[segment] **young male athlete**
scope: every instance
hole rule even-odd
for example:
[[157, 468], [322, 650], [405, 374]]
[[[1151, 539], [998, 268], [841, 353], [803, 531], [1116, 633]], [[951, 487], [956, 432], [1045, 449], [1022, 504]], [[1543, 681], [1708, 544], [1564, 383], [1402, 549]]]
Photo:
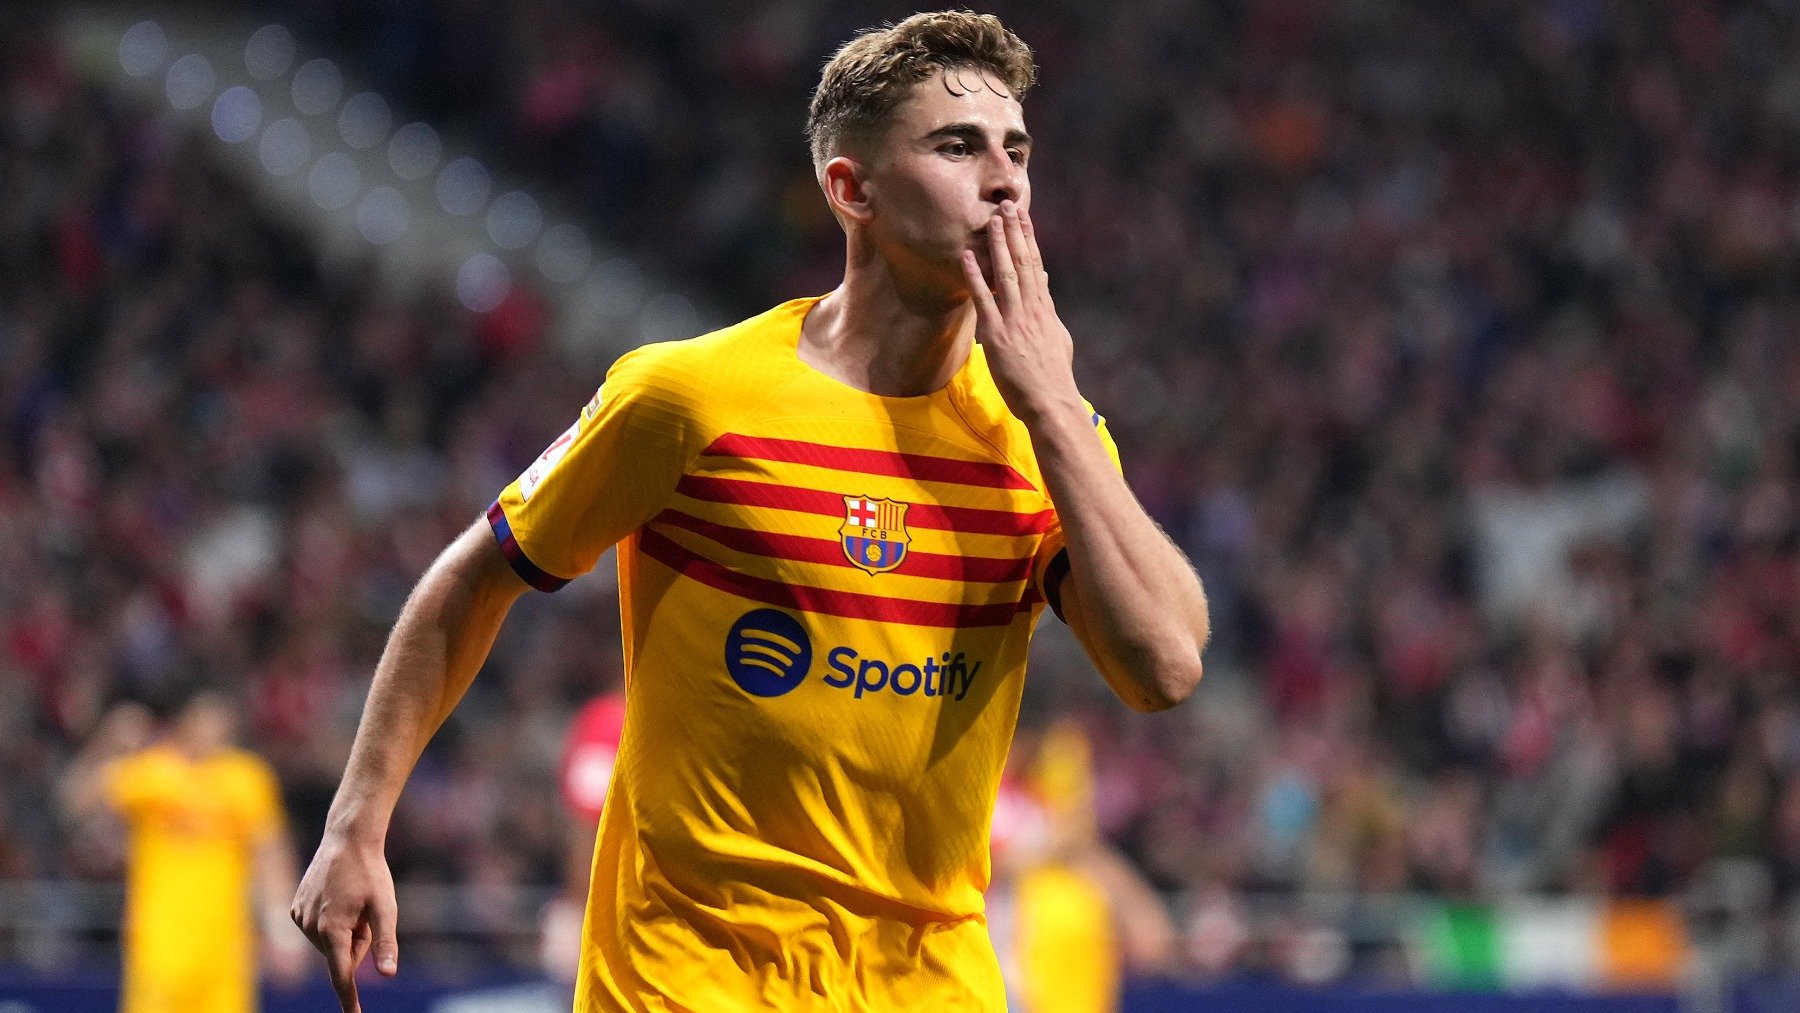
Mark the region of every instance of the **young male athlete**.
[[808, 122], [818, 180], [847, 237], [844, 282], [826, 297], [799, 299], [700, 339], [640, 347], [619, 360], [580, 417], [439, 560], [412, 594], [381, 662], [326, 836], [296, 895], [293, 915], [325, 953], [345, 1010], [358, 1008], [353, 971], [370, 949], [382, 974], [396, 970], [394, 894], [382, 850], [387, 821], [413, 762], [476, 673], [509, 606], [527, 586], [550, 591], [587, 570], [616, 542], [627, 670], [625, 729], [596, 847], [576, 1005], [580, 1010], [1003, 1010], [1005, 993], [983, 919], [990, 817], [1018, 710], [1029, 636], [1045, 602], [1060, 611], [1116, 693], [1142, 711], [1173, 706], [1197, 684], [1208, 623], [1203, 591], [1187, 562], [1142, 510], [1123, 481], [1103, 422], [1075, 389], [1071, 337], [1055, 313], [1030, 220], [1029, 140], [1019, 101], [1036, 76], [1029, 49], [991, 16], [937, 12], [857, 37], [827, 64]]

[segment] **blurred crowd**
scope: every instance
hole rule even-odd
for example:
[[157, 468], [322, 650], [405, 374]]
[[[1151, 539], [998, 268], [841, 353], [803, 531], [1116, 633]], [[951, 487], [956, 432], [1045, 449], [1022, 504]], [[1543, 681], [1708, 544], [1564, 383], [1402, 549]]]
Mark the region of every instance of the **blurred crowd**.
[[[1215, 971], [1258, 959], [1232, 930], [1269, 894], [1407, 892], [1470, 900], [1528, 893], [1695, 898], [1729, 882], [1737, 902], [1782, 912], [1800, 896], [1800, 505], [1800, 9], [1788, 2], [1509, 0], [1456, 6], [1383, 0], [993, 4], [1038, 53], [1043, 83], [1029, 98], [1035, 216], [1086, 394], [1109, 420], [1137, 495], [1201, 570], [1215, 617], [1207, 685], [1183, 708], [1150, 719], [1121, 712], [1053, 619], [1042, 628], [1025, 721], [1075, 714], [1093, 739], [1101, 828], [1174, 904], [1193, 965]], [[0, 851], [0, 879], [107, 875], [108, 852], [48, 813], [57, 770], [110, 703], [200, 673], [242, 689], [249, 738], [281, 771], [303, 855], [317, 835], [382, 638], [416, 575], [586, 401], [600, 370], [572, 367], [526, 294], [475, 317], [442, 292], [392, 293], [364, 272], [331, 272], [192, 137], [79, 77], [25, 29], [0, 33]], [[734, 318], [834, 284], [842, 243], [814, 184], [800, 131], [816, 68], [851, 31], [907, 12], [864, 2], [368, 5], [310, 0], [292, 16], [304, 39], [347, 57], [397, 104], [489, 145], [509, 168], [562, 191], [623, 248]], [[399, 879], [478, 885], [476, 921], [559, 879], [562, 843], [550, 773], [569, 713], [618, 678], [616, 603], [604, 572], [515, 612], [483, 676], [413, 778], [390, 838]], [[1761, 959], [1795, 962], [1782, 942]]]

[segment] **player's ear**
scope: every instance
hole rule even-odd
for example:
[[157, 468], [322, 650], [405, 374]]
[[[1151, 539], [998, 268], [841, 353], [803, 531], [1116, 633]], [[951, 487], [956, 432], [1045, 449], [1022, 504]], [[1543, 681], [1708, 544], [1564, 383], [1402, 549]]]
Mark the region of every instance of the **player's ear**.
[[848, 156], [840, 155], [831, 159], [825, 166], [823, 172], [823, 186], [827, 200], [835, 214], [843, 220], [865, 223], [873, 217], [862, 163]]

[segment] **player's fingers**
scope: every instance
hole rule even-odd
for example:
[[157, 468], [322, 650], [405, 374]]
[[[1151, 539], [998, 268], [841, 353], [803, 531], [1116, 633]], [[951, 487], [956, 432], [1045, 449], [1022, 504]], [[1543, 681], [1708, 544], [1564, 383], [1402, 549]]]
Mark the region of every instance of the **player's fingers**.
[[1021, 207], [1018, 211], [1018, 217], [1022, 232], [1025, 247], [1029, 252], [1029, 258], [1035, 270], [1035, 278], [1034, 283], [1042, 288], [1046, 295], [1048, 291], [1047, 273], [1036, 237], [1032, 220], [1027, 210]]
[[965, 275], [977, 313], [978, 322], [983, 329], [977, 334], [989, 332], [1000, 325], [1001, 318], [992, 293], [980, 270], [978, 260], [973, 250], [965, 250], [962, 255], [962, 263]]
[[357, 923], [352, 935], [352, 947], [351, 954], [353, 971], [362, 965], [363, 960], [370, 950], [373, 940], [373, 933], [365, 917]]
[[370, 918], [373, 935], [372, 947], [377, 971], [385, 976], [393, 977], [398, 972], [397, 914], [396, 905], [391, 901], [379, 899], [371, 903]]
[[1043, 294], [1041, 279], [1042, 272], [1037, 262], [1035, 247], [1029, 243], [1024, 232], [1018, 205], [1010, 200], [1001, 204], [1003, 224], [1009, 249], [1013, 256], [1017, 271], [1017, 285], [1021, 305], [1035, 305], [1041, 302]]
[[991, 261], [994, 278], [993, 290], [997, 304], [1003, 314], [1010, 312], [1019, 305], [1019, 296], [1017, 268], [1005, 238], [1005, 229], [1000, 216], [995, 214], [990, 221], [989, 230]]
[[1034, 281], [1038, 268], [1036, 247], [1028, 241], [1023, 227], [1022, 216], [1016, 203], [1006, 200], [1001, 206], [1003, 222], [1007, 243], [1019, 271], [1022, 291]]
[[353, 945], [348, 931], [328, 933], [324, 947], [331, 984], [339, 1000], [342, 1013], [360, 1013], [360, 1005], [355, 980], [355, 969], [359, 961], [353, 956]]

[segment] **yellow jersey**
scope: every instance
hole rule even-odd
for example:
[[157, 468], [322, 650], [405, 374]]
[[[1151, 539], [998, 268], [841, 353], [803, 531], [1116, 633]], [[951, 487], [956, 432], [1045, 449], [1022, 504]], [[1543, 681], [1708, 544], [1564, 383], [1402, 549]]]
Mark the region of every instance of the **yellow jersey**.
[[[1044, 577], [1064, 543], [1025, 428], [1004, 406], [978, 345], [946, 388], [923, 397], [879, 397], [830, 378], [797, 357], [798, 338], [813, 298], [794, 301], [708, 336], [641, 347], [620, 358], [580, 417], [488, 510], [496, 538], [519, 575], [548, 591], [585, 572], [616, 542], [626, 675], [626, 717], [594, 862], [575, 1007], [580, 1010], [1004, 1010], [1004, 991], [984, 918], [989, 823], [1017, 716], [1029, 639], [1044, 602]], [[1117, 454], [1098, 414], [1092, 418], [1116, 463]]]
[[110, 805], [121, 814], [128, 832], [126, 905], [124, 931], [124, 1012], [198, 1011], [225, 1013], [254, 1009], [257, 938], [252, 905], [252, 872], [257, 849], [283, 829], [277, 780], [262, 759], [235, 749], [196, 762], [169, 746], [154, 746], [114, 761], [103, 772], [103, 790]]
[[1015, 931], [1021, 980], [1015, 984], [1029, 1013], [1112, 1013], [1118, 1009], [1120, 988], [1119, 953], [1113, 929], [1114, 913], [1106, 893], [1091, 877], [1062, 864], [1044, 863], [1021, 873], [1017, 886]]

